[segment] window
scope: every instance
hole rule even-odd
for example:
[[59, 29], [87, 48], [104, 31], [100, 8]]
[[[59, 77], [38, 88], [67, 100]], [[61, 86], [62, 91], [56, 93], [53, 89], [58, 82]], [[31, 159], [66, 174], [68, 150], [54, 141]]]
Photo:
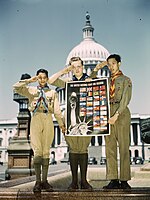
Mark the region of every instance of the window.
[[12, 138], [11, 136], [8, 140], [8, 143], [9, 145]]
[[0, 146], [2, 146], [2, 140], [4, 139], [0, 138]]
[[135, 123], [132, 124], [133, 130], [133, 132], [134, 142], [136, 146], [138, 142], [137, 138], [138, 138], [137, 124]]
[[91, 146], [95, 146], [95, 136], [92, 136], [91, 142]]

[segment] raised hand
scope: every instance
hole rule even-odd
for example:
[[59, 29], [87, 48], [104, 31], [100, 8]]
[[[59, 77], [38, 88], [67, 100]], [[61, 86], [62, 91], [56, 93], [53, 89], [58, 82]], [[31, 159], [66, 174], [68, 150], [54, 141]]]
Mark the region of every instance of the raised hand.
[[64, 74], [66, 74], [73, 70], [73, 66], [72, 65], [68, 65], [70, 66], [64, 68], [63, 73]]
[[32, 83], [37, 81], [38, 80], [38, 76], [35, 76], [31, 77], [29, 80], [28, 78], [29, 83]]
[[107, 65], [107, 61], [103, 61], [102, 63], [98, 63], [95, 68], [94, 71], [97, 71], [101, 69], [106, 65]]

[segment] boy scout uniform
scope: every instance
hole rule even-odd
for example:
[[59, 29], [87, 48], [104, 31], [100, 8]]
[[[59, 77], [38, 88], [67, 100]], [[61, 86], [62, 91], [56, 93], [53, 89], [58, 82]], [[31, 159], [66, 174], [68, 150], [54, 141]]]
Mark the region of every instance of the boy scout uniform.
[[[46, 97], [48, 104], [48, 110], [47, 114], [44, 107], [42, 103], [41, 104], [35, 113], [32, 115], [30, 128], [31, 144], [32, 147], [34, 152], [34, 156], [41, 156], [44, 158], [49, 158], [49, 148], [53, 140], [54, 136], [54, 126], [52, 116], [53, 112], [55, 117], [58, 122], [59, 126], [63, 126], [62, 114], [60, 109], [58, 100], [57, 95], [55, 91], [50, 89], [46, 89], [45, 92]], [[26, 80], [22, 80], [17, 83], [13, 86], [15, 90], [15, 92], [19, 93], [19, 94], [27, 97], [29, 101], [29, 105], [28, 108], [31, 113], [34, 111], [39, 95], [39, 89], [36, 87], [27, 86]]]
[[[110, 135], [106, 136], [105, 135], [106, 148], [106, 152], [107, 164], [106, 168], [107, 172], [107, 179], [113, 180], [118, 179], [122, 181], [126, 181], [131, 179], [130, 168], [130, 157], [129, 153], [130, 137], [130, 129], [131, 117], [130, 112], [127, 106], [128, 106], [129, 103], [131, 98], [132, 89], [132, 85], [131, 80], [127, 77], [123, 75], [120, 76], [115, 79], [115, 94], [113, 99], [110, 99], [110, 114], [111, 118], [117, 111], [119, 114], [118, 118], [113, 126], [112, 124], [111, 126]], [[120, 156], [120, 178], [118, 178], [118, 173], [117, 154], [117, 143], [118, 141]]]
[[[81, 181], [81, 189], [92, 189], [92, 186], [87, 182], [86, 178], [88, 162], [88, 147], [91, 141], [91, 136], [72, 136], [65, 136], [65, 139], [69, 147], [69, 156], [70, 166], [72, 174], [72, 182], [68, 188], [69, 189], [78, 189], [78, 164], [80, 165]], [[53, 85], [60, 87], [64, 87], [65, 86], [65, 82], [63, 80], [59, 79], [58, 79], [57, 80], [53, 82]], [[73, 75], [72, 81], [84, 81], [87, 77], [88, 78], [90, 77], [85, 73], [83, 73], [83, 75], [79, 80], [74, 76]]]
[[[46, 111], [43, 102], [39, 99], [39, 95], [43, 93], [36, 87], [27, 86], [28, 82], [28, 80], [23, 80], [13, 85], [15, 92], [16, 92], [23, 96], [27, 97], [29, 101], [29, 105], [28, 108], [32, 114], [30, 126], [31, 147], [32, 147], [34, 154], [34, 166], [36, 177], [36, 181], [35, 185], [33, 189], [34, 192], [40, 192], [42, 188], [47, 190], [45, 191], [51, 191], [53, 190], [51, 185], [47, 182], [47, 178], [49, 165], [49, 154], [50, 146], [52, 143], [54, 136], [54, 125], [52, 116], [53, 112], [55, 117], [58, 122], [59, 126], [63, 126], [64, 124], [62, 119], [63, 119], [59, 105], [57, 95], [55, 91], [50, 89], [49, 88], [48, 86], [43, 89], [44, 91], [44, 100], [47, 102]], [[42, 183], [41, 180], [41, 166], [42, 168]], [[39, 103], [39, 105], [37, 108], [37, 103]]]

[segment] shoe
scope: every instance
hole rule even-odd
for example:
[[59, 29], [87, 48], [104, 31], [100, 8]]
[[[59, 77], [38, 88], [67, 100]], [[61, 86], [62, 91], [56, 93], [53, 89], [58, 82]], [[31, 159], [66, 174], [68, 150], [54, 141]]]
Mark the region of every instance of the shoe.
[[45, 191], [49, 192], [53, 191], [53, 187], [47, 182], [49, 181], [46, 181], [41, 183], [42, 187], [42, 189], [47, 190]]
[[68, 189], [69, 190], [74, 190], [79, 189], [78, 184], [76, 184], [72, 182], [69, 186]]
[[111, 180], [109, 184], [103, 187], [103, 189], [120, 189], [120, 184], [118, 180]]
[[131, 186], [126, 182], [128, 181], [121, 181], [120, 188], [123, 189], [131, 189]]
[[33, 188], [33, 192], [36, 193], [41, 193], [41, 182], [36, 181], [36, 182]]
[[81, 182], [81, 183], [80, 186], [81, 184], [81, 189], [85, 189], [92, 190], [93, 188], [86, 180], [85, 182]]

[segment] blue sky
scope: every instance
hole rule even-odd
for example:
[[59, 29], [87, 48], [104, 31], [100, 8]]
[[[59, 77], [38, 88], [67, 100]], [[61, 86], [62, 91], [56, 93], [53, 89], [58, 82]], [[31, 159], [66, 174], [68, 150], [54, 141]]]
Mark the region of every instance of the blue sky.
[[94, 37], [96, 41], [102, 45], [111, 53], [117, 53], [121, 55], [122, 59], [122, 63], [121, 70], [132, 79], [133, 85], [133, 93], [130, 108], [132, 113], [146, 114], [150, 114], [150, 106], [149, 102], [150, 96], [149, 90], [150, 82], [149, 76], [150, 72], [149, 56], [150, 50], [150, 28], [149, 24], [150, 18], [150, 0], [74, 0], [0, 0], [0, 92], [1, 96], [0, 101], [0, 119], [10, 119], [16, 117], [18, 112], [18, 105], [13, 99], [12, 85], [19, 80], [22, 73], [29, 73], [32, 77], [40, 67], [48, 69], [50, 75], [51, 75], [64, 67], [66, 62], [67, 57], [72, 48], [79, 44], [82, 40], [82, 29], [85, 24], [85, 19], [86, 11], [89, 11], [91, 23], [94, 28]]

